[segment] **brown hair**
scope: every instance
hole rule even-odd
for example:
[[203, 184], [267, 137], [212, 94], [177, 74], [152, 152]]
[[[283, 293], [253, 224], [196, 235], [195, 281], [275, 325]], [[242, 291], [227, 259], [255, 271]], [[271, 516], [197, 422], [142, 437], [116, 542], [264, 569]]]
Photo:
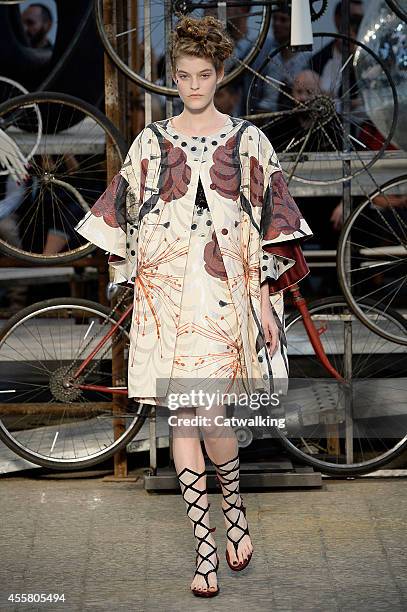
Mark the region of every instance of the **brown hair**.
[[214, 65], [217, 73], [223, 66], [224, 61], [230, 57], [233, 51], [234, 45], [232, 40], [225, 30], [221, 21], [212, 16], [207, 15], [202, 18], [195, 18], [187, 16], [183, 16], [178, 22], [171, 36], [169, 48], [172, 70], [175, 75], [177, 57], [183, 54], [207, 58], [211, 60]]

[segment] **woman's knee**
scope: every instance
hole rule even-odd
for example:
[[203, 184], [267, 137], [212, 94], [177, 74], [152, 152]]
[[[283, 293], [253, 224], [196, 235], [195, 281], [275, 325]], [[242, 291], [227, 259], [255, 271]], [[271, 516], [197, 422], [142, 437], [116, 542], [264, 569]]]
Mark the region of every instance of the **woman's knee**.
[[221, 406], [204, 412], [200, 412], [200, 429], [204, 440], [210, 442], [213, 440], [217, 440], [224, 438], [234, 437], [235, 433], [232, 427], [227, 422], [225, 419], [226, 415], [225, 407]]
[[173, 438], [185, 438], [189, 439], [200, 440], [200, 433], [198, 424], [194, 420], [196, 416], [195, 408], [191, 407], [179, 407], [170, 417], [169, 423], [172, 432]]

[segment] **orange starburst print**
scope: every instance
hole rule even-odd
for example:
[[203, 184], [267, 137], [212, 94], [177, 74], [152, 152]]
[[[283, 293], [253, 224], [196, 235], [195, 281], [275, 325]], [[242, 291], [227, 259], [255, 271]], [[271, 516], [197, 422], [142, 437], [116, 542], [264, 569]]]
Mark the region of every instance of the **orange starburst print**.
[[203, 354], [190, 354], [186, 357], [197, 371], [205, 369], [206, 372], [208, 368], [211, 370], [208, 378], [225, 379], [230, 379], [228, 390], [232, 389], [236, 379], [246, 375], [242, 366], [241, 359], [243, 352], [243, 345], [240, 333], [236, 339], [231, 336], [232, 331], [224, 315], [215, 320], [215, 319], [206, 315], [205, 318], [207, 326], [192, 323], [192, 333], [198, 335], [203, 338], [207, 338], [225, 348], [224, 349], [213, 353]]
[[188, 251], [188, 245], [179, 246], [179, 237], [170, 242], [165, 237], [153, 250], [150, 246], [147, 252], [148, 241], [139, 245], [138, 258], [138, 273], [135, 282], [134, 302], [135, 308], [133, 323], [138, 334], [145, 335], [151, 328], [152, 323], [158, 343], [162, 346], [161, 325], [162, 316], [170, 317], [174, 325], [178, 325], [180, 313], [180, 301], [176, 296], [182, 292], [182, 276], [176, 276], [172, 273], [161, 271], [167, 263], [186, 258]]

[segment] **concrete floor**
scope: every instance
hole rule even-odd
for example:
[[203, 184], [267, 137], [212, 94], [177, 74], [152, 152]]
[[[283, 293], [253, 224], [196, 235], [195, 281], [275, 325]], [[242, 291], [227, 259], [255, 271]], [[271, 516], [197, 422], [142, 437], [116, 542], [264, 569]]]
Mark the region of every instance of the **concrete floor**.
[[[129, 611], [238, 610], [252, 607], [259, 611], [288, 612], [362, 612], [407, 611], [407, 499], [405, 478], [340, 480], [324, 479], [320, 490], [277, 490], [244, 494], [248, 520], [255, 549], [251, 564], [243, 572], [235, 573], [228, 569], [224, 556], [225, 537], [219, 493], [210, 493], [212, 525], [217, 525], [216, 537], [221, 561], [218, 577], [221, 591], [217, 598], [205, 600], [196, 598], [188, 591], [194, 569], [194, 541], [181, 494], [145, 493], [142, 481], [122, 483], [106, 482], [101, 475], [85, 478], [83, 474], [45, 475], [31, 474], [3, 477], [0, 481], [1, 501], [0, 610]], [[11, 593], [65, 593], [65, 604], [10, 604], [6, 598]]]

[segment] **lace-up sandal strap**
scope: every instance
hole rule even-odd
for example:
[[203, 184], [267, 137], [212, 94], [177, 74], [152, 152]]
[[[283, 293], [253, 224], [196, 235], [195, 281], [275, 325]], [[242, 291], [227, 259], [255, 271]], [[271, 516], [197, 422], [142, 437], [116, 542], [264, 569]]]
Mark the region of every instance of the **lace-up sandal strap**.
[[214, 572], [216, 575], [217, 570], [217, 566], [214, 566], [213, 569], [210, 569], [206, 572], [204, 572], [200, 571], [199, 566], [198, 567], [194, 573], [200, 575], [205, 579], [208, 589], [212, 586], [209, 583], [209, 575]]
[[212, 461], [212, 462], [214, 466], [219, 468], [223, 468], [227, 465], [232, 462], [239, 461], [239, 454], [236, 455], [236, 456], [222, 463], [216, 464]]
[[[209, 510], [210, 506], [208, 501], [205, 506], [199, 505], [198, 503], [202, 496], [206, 494], [206, 489], [199, 489], [194, 486], [202, 476], [206, 475], [206, 471], [199, 473], [189, 468], [185, 468], [178, 473], [178, 479], [180, 483], [182, 495], [187, 505], [187, 513], [189, 517], [194, 524], [199, 524], [204, 528], [210, 531], [212, 530], [202, 523], [203, 518]], [[196, 519], [190, 516], [190, 511], [193, 507], [202, 512], [201, 516]], [[182, 477], [186, 473], [196, 476], [195, 480], [191, 482], [185, 482]], [[192, 501], [187, 498], [188, 490], [193, 492], [197, 495]]]
[[[239, 483], [239, 473], [240, 467], [239, 454], [237, 456], [224, 463], [220, 464], [213, 464], [217, 473], [217, 478], [223, 488], [224, 488], [229, 492], [232, 486], [232, 493], [236, 493], [236, 487], [234, 483]], [[236, 473], [233, 475], [234, 471]]]
[[[194, 535], [198, 543], [195, 549], [197, 554], [196, 561], [197, 567], [195, 573], [204, 576], [209, 588], [208, 575], [212, 572], [217, 570], [217, 567], [210, 557], [217, 552], [217, 548], [207, 539], [210, 534], [216, 530], [216, 527], [210, 528], [204, 523], [204, 519], [210, 508], [210, 504], [208, 501], [205, 507], [198, 503], [202, 496], [206, 493], [206, 489], [201, 490], [195, 486], [197, 482], [206, 472], [199, 473], [189, 468], [185, 468], [179, 472], [178, 477], [181, 486], [182, 494], [187, 505], [187, 513], [194, 527]], [[210, 568], [206, 573], [200, 570], [205, 561], [209, 564]], [[191, 475], [195, 477], [191, 482], [185, 482], [184, 476], [187, 474]], [[191, 500], [187, 498], [188, 493], [194, 492], [196, 495], [195, 499]], [[200, 511], [200, 517], [193, 516], [193, 509]], [[202, 535], [197, 532], [201, 527]], [[205, 546], [210, 551], [204, 552]], [[197, 558], [200, 557], [199, 563]]]
[[[193, 507], [203, 511], [208, 511], [209, 505], [205, 508], [197, 504], [201, 497], [206, 493], [206, 489], [199, 489], [194, 486], [199, 479], [207, 473], [205, 472], [199, 473], [194, 471], [189, 468], [185, 468], [180, 472], [178, 474], [178, 479], [180, 483], [181, 487], [182, 494], [185, 501], [188, 506], [187, 513]], [[194, 481], [190, 483], [182, 481], [182, 477], [185, 473], [189, 473], [194, 475], [196, 477]], [[192, 491], [197, 494], [196, 500], [190, 501], [186, 498], [187, 491]]]
[[[228, 507], [224, 508], [222, 505], [222, 510], [229, 524], [226, 532], [228, 540], [232, 542], [237, 553], [240, 542], [245, 535], [250, 535], [247, 523], [245, 528], [239, 524], [242, 512], [246, 519], [246, 509], [243, 503], [243, 499], [239, 490], [239, 474], [240, 466], [239, 455], [237, 455], [226, 462], [219, 464], [214, 464], [217, 473], [217, 477], [222, 487], [223, 497]], [[231, 537], [231, 532], [237, 529], [241, 533], [238, 539]], [[232, 520], [231, 515], [235, 514], [233, 510], [237, 511], [235, 520]]]
[[[239, 487], [239, 472], [240, 468], [239, 455], [222, 464], [214, 464], [217, 474], [217, 478], [222, 487], [223, 495], [225, 501], [230, 507], [225, 511], [228, 511], [232, 508], [239, 510], [243, 510], [244, 514], [246, 509], [243, 505], [243, 500], [240, 494]], [[234, 496], [238, 496], [234, 502], [229, 501]], [[226, 468], [227, 464], [233, 464], [232, 467]], [[237, 506], [237, 502], [239, 498], [241, 503]], [[230, 476], [233, 472], [237, 472], [234, 476]], [[224, 479], [221, 479], [222, 475]], [[227, 493], [224, 493], [226, 489]]]
[[[217, 547], [213, 545], [210, 541], [206, 540], [210, 532], [210, 530], [208, 530], [206, 534], [203, 536], [196, 536], [197, 541], [198, 539], [198, 544], [195, 549], [198, 555], [205, 559], [213, 554], [217, 549]], [[201, 551], [201, 550], [204, 546], [205, 544], [210, 550], [206, 554], [202, 552]], [[211, 563], [212, 563], [209, 559], [207, 560]]]
[[[209, 590], [210, 587], [208, 577], [212, 572], [216, 573], [219, 565], [219, 562], [217, 554], [217, 547], [211, 544], [211, 542], [207, 541], [205, 537], [199, 538], [199, 543], [196, 549], [197, 553], [196, 564], [197, 565], [195, 573], [200, 575], [204, 577]], [[204, 573], [201, 569], [206, 561], [210, 565], [209, 569]], [[205, 554], [199, 549], [204, 546], [205, 545], [211, 549]], [[216, 565], [211, 558], [216, 553], [217, 560]], [[200, 557], [200, 561], [198, 563], [198, 557]], [[208, 533], [211, 531], [213, 530], [209, 530]]]
[[[242, 527], [239, 523], [242, 513], [245, 519], [246, 519], [246, 514], [244, 506], [241, 504], [240, 506], [236, 506], [236, 504], [231, 504], [228, 502], [230, 506], [226, 509], [222, 508], [224, 515], [228, 522], [229, 526], [226, 531], [227, 537], [234, 544], [236, 551], [240, 542], [245, 535], [250, 535], [248, 526], [246, 521], [246, 527]], [[231, 537], [230, 532], [237, 529], [242, 532], [240, 536], [237, 540]], [[230, 514], [235, 508], [238, 512], [235, 520], [232, 520]]]
[[213, 570], [216, 570], [216, 565], [210, 558], [212, 555], [217, 553], [217, 547], [215, 546], [211, 546], [211, 550], [205, 554], [200, 552], [199, 549], [199, 545], [198, 547], [197, 554], [201, 559], [198, 566], [197, 565], [197, 569], [200, 569], [200, 566], [204, 563], [202, 562], [206, 561], [212, 566]]
[[[227, 539], [232, 542], [236, 551], [236, 556], [237, 554], [239, 545], [241, 541], [245, 535], [250, 535], [249, 530], [247, 525], [245, 529], [240, 526], [235, 524], [232, 524], [226, 531]], [[237, 540], [231, 537], [229, 533], [232, 529], [234, 529], [237, 528], [239, 529], [243, 532]]]
[[222, 489], [227, 491], [227, 494], [224, 493], [224, 498], [227, 499], [232, 496], [236, 494], [239, 494], [239, 473], [237, 470], [237, 475], [233, 478], [229, 478], [225, 481], [222, 481], [219, 477], [219, 481], [221, 485]]

